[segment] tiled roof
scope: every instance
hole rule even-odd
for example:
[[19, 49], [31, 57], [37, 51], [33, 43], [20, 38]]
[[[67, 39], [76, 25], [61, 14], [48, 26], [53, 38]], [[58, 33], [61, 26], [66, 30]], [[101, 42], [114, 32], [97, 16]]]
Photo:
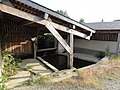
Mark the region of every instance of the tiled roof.
[[86, 25], [91, 28], [95, 30], [120, 30], [120, 21], [115, 21], [113, 22], [103, 22], [89, 23], [83, 23]]

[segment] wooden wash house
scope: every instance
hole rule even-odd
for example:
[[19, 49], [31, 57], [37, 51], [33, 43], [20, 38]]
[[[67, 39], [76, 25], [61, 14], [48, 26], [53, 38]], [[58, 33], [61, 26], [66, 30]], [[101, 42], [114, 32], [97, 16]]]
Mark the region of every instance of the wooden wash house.
[[[1, 51], [3, 51], [5, 50], [10, 52], [14, 54], [14, 55], [27, 54], [33, 54], [35, 59], [37, 56], [36, 52], [41, 50], [37, 50], [37, 45], [36, 41], [37, 39], [36, 37], [40, 35], [42, 35], [46, 33], [51, 33], [57, 41], [59, 43], [63, 46], [68, 53], [67, 65], [69, 69], [73, 67], [73, 48], [74, 36], [77, 36], [85, 39], [90, 40], [90, 38], [95, 31], [87, 26], [79, 23], [69, 18], [59, 14], [56, 12], [38, 4], [30, 0], [0, 0], [0, 65], [0, 70], [1, 72], [2, 62]], [[67, 37], [67, 42], [64, 40], [63, 35], [66, 35]], [[52, 49], [57, 49], [57, 46], [53, 47], [55, 48], [49, 48]], [[46, 49], [44, 50], [48, 50], [50, 49]]]

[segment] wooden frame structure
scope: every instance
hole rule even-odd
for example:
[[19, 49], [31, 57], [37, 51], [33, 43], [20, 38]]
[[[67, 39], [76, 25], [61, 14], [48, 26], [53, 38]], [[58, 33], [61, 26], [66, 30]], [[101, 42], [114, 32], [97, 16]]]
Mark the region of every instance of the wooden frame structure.
[[[37, 4], [36, 3], [29, 0], [1, 0], [0, 6], [0, 10], [1, 12], [15, 17], [24, 20], [28, 22], [26, 23], [21, 23], [21, 26], [29, 26], [34, 24], [39, 25], [41, 25], [48, 29], [52, 34], [62, 45], [65, 48], [69, 55], [68, 56], [68, 68], [72, 68], [73, 66], [73, 45], [74, 35], [90, 40], [90, 37], [93, 35], [91, 34], [96, 32], [92, 29], [75, 21], [71, 19], [61, 15], [47, 8]], [[65, 32], [69, 34], [69, 44], [67, 44], [65, 40], [63, 38], [59, 33], [58, 31], [60, 31]], [[36, 47], [34, 44], [34, 57], [36, 57]], [[8, 2], [11, 4], [6, 4], [6, 2]]]

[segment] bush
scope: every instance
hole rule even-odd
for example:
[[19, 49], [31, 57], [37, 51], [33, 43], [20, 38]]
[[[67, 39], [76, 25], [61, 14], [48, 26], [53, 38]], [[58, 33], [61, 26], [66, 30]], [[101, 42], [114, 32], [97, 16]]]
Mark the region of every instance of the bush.
[[5, 84], [4, 86], [5, 83], [8, 79], [8, 77], [16, 74], [18, 69], [18, 67], [17, 69], [18, 63], [20, 59], [18, 59], [12, 56], [12, 54], [6, 51], [3, 51], [2, 54], [3, 62], [2, 66], [3, 64], [2, 78], [2, 87], [3, 89], [1, 90], [4, 90]]
[[28, 79], [25, 83], [25, 85], [31, 85], [29, 86], [37, 84], [38, 85], [46, 85], [51, 83], [51, 78], [50, 80], [51, 77], [47, 75], [44, 76], [34, 77], [29, 80]]

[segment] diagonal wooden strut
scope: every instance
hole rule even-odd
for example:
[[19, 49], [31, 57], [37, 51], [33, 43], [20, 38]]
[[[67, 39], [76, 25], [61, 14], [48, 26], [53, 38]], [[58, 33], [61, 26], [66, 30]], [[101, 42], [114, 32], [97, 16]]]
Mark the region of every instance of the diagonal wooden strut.
[[70, 54], [73, 53], [73, 52], [69, 46], [61, 36], [57, 31], [58, 30], [54, 30], [56, 29], [51, 25], [49, 21], [46, 21], [45, 27], [46, 25], [46, 27], [53, 35], [61, 44]]

